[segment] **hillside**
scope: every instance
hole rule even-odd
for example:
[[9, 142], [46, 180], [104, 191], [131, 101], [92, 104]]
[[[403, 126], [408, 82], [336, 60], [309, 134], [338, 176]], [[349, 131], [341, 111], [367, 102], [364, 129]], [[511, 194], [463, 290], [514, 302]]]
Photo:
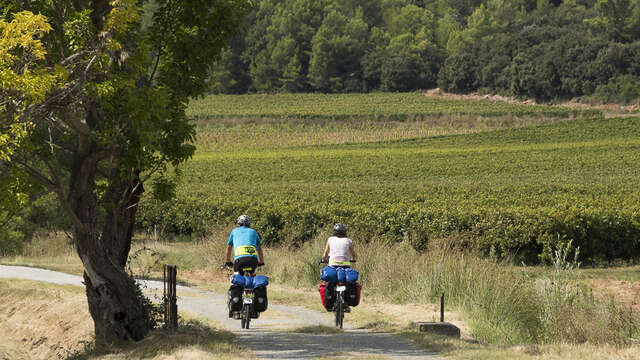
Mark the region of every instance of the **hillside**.
[[602, 102], [637, 103], [640, 96], [638, 59], [640, 55], [640, 9], [638, 2], [626, 0], [535, 1], [529, 0], [476, 0], [462, 1], [440, 0], [362, 0], [350, 1], [328, 0], [264, 0], [254, 6], [247, 17], [248, 29], [233, 40], [212, 73], [212, 91], [219, 93], [276, 92], [311, 92], [338, 93], [384, 91], [407, 91], [439, 87], [447, 91], [458, 93], [478, 92], [536, 99], [540, 101], [581, 98]]

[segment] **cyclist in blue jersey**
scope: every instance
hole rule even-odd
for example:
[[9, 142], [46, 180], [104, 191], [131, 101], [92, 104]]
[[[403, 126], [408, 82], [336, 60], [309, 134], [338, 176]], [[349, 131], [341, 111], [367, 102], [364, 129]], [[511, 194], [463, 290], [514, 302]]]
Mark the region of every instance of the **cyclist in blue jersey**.
[[[226, 266], [233, 266], [234, 272], [242, 275], [246, 272], [251, 275], [255, 275], [255, 271], [258, 266], [264, 265], [264, 258], [261, 246], [261, 240], [259, 234], [255, 230], [250, 228], [250, 218], [246, 215], [240, 215], [236, 221], [237, 227], [231, 231], [228, 242], [226, 252]], [[233, 262], [230, 260], [233, 253]]]

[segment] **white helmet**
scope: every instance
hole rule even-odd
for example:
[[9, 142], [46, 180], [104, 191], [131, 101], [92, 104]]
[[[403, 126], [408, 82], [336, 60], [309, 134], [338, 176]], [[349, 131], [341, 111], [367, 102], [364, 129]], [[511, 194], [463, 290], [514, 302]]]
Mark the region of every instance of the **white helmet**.
[[240, 226], [245, 226], [249, 227], [250, 225], [251, 220], [249, 216], [243, 214], [238, 217], [236, 221], [236, 224]]

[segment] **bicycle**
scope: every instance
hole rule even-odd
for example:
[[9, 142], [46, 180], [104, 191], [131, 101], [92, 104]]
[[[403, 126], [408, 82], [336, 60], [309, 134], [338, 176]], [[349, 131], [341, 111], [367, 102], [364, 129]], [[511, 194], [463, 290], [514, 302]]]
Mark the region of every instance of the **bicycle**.
[[[259, 312], [255, 311], [255, 289], [264, 286], [268, 285], [268, 278], [265, 276], [257, 276], [250, 273], [245, 268], [245, 275], [241, 275], [235, 272], [231, 277], [231, 283], [238, 286], [242, 286], [242, 310], [233, 312], [233, 318], [237, 320], [241, 320], [241, 328], [245, 329], [249, 329], [251, 320], [259, 318]], [[230, 269], [230, 267], [225, 264], [220, 268], [225, 268]], [[265, 264], [258, 264], [257, 268], [264, 265]]]
[[[334, 318], [335, 322], [335, 326], [342, 329], [343, 327], [344, 314], [350, 312], [350, 307], [345, 303], [344, 298], [344, 293], [347, 288], [346, 282], [336, 282], [336, 299], [333, 308]], [[317, 263], [320, 265], [328, 262], [321, 260]], [[350, 263], [355, 263], [355, 260], [351, 260]]]

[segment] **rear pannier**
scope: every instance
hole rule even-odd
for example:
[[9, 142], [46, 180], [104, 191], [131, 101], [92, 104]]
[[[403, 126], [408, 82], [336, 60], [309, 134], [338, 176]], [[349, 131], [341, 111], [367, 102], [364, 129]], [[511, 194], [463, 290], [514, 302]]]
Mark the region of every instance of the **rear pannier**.
[[267, 310], [268, 304], [267, 292], [267, 288], [266, 286], [262, 286], [260, 287], [256, 287], [254, 290], [254, 301], [253, 305], [256, 312], [263, 312]]
[[229, 307], [231, 311], [238, 311], [242, 310], [242, 299], [243, 287], [236, 285], [232, 285], [228, 291], [228, 301]]
[[319, 292], [321, 299], [323, 305], [327, 311], [332, 311], [336, 299], [335, 284], [330, 282], [322, 281], [319, 286]]
[[346, 289], [344, 293], [344, 300], [346, 304], [352, 307], [359, 305], [361, 292], [361, 288], [360, 284], [356, 282], [346, 284]]

